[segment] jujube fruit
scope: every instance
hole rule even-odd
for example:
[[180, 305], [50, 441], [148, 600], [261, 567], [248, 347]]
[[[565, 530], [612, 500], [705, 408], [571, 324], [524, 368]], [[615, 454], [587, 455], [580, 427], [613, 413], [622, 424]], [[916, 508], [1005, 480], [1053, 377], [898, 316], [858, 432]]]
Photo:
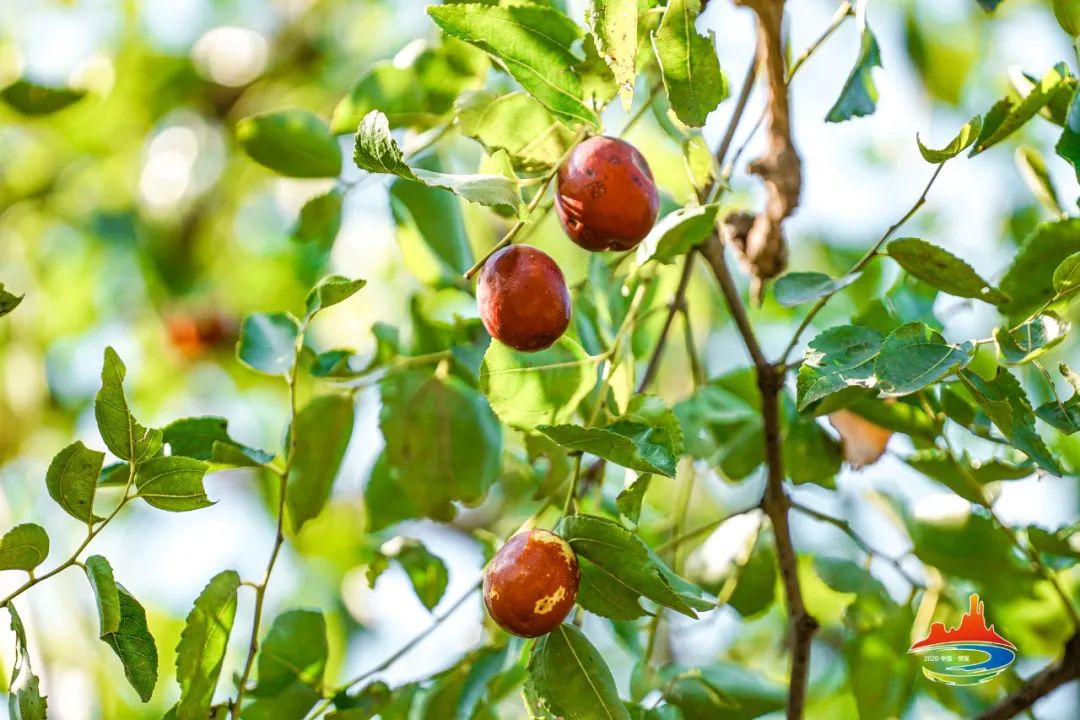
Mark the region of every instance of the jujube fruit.
[[566, 541], [554, 533], [540, 528], [516, 534], [495, 555], [484, 572], [483, 595], [485, 605], [491, 618], [506, 631], [522, 637], [536, 637], [552, 631], [563, 621], [573, 607], [579, 587], [579, 565], [575, 553]]
[[552, 258], [537, 248], [526, 245], [512, 245], [493, 254], [483, 266], [478, 280], [477, 295], [480, 316], [488, 332], [497, 340], [517, 350], [531, 352], [544, 349], [556, 341], [567, 329], [571, 315], [571, 299], [562, 271]]
[[636, 148], [622, 140], [596, 135], [578, 144], [560, 168], [557, 175], [556, 204], [561, 222], [568, 236], [578, 245], [590, 251], [633, 249], [645, 238], [655, 223], [659, 206], [657, 190], [651, 171], [644, 157]]

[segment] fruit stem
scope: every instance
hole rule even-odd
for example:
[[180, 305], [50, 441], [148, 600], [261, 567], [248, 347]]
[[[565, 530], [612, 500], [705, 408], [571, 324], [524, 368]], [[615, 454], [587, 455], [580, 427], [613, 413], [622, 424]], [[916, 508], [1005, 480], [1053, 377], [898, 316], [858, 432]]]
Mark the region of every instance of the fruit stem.
[[[476, 275], [492, 255], [513, 243], [515, 239], [522, 231], [539, 205], [562, 165], [576, 146], [585, 136], [588, 128], [582, 127], [576, 134], [568, 147], [543, 180], [524, 212], [501, 240], [486, 253], [464, 273], [464, 278], [469, 281]], [[536, 220], [542, 219], [551, 208], [549, 205]]]

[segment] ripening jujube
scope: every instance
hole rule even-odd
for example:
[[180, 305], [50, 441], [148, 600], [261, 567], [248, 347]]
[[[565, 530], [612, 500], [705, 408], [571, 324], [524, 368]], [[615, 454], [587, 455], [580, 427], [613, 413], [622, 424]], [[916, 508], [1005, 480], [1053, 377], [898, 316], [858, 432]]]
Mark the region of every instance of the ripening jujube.
[[516, 534], [497, 552], [485, 570], [483, 580], [483, 599], [489, 615], [503, 630], [522, 637], [537, 637], [550, 632], [559, 626], [574, 606], [580, 579], [579, 562], [569, 543], [555, 533], [542, 529], [534, 529]]
[[559, 217], [566, 232], [573, 242], [589, 251], [618, 250], [631, 250], [645, 238], [654, 225], [659, 207], [658, 193], [651, 171], [643, 155], [632, 145], [622, 140], [596, 135], [580, 143], [572, 150], [558, 172], [555, 198]]
[[567, 330], [571, 314], [571, 299], [562, 271], [552, 258], [542, 251], [532, 246], [519, 244], [510, 246], [498, 251], [489, 258], [482, 268], [477, 285], [477, 299], [480, 316], [486, 328], [493, 338], [520, 351], [533, 352], [549, 347]]

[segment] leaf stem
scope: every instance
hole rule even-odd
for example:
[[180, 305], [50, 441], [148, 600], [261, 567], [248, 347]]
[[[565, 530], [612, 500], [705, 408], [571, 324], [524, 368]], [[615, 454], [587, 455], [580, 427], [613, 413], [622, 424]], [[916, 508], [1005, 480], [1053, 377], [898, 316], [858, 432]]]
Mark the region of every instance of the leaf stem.
[[[860, 272], [877, 256], [879, 250], [894, 233], [916, 214], [919, 209], [925, 204], [930, 190], [939, 176], [947, 161], [938, 164], [922, 192], [913, 204], [900, 219], [891, 225], [875, 243], [845, 274], [845, 276]], [[797, 346], [802, 334], [807, 328], [815, 317], [841, 288], [832, 290], [818, 300], [803, 319], [781, 356], [780, 363], [785, 364], [791, 353]]]
[[259, 582], [253, 585], [255, 597], [252, 626], [247, 657], [237, 684], [237, 695], [232, 704], [231, 716], [232, 720], [238, 720], [241, 713], [243, 700], [259, 647], [259, 635], [264, 607], [267, 587], [285, 539], [284, 526], [288, 479], [295, 456], [296, 441], [295, 422], [297, 415], [297, 378], [304, 338], [307, 328], [307, 318], [301, 324], [295, 343], [293, 361], [286, 378], [289, 401], [289, 423], [288, 444], [284, 466], [274, 470], [278, 476], [279, 495], [278, 499], [275, 538], [263, 577]]
[[[587, 129], [582, 127], [575, 135], [570, 145], [541, 182], [539, 187], [527, 206], [523, 216], [519, 218], [501, 240], [487, 252], [464, 273], [464, 280], [471, 280], [482, 268], [489, 258], [497, 252], [513, 243], [515, 239], [523, 230], [540, 203], [563, 164], [573, 150], [585, 136]], [[551, 208], [550, 204], [542, 212], [537, 221], [543, 218]]]

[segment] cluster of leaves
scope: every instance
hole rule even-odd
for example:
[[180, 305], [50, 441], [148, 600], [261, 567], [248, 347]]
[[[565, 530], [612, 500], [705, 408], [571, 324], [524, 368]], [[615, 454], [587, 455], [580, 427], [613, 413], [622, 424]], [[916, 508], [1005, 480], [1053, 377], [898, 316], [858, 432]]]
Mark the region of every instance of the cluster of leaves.
[[[729, 91], [711, 38], [696, 31], [699, 0], [590, 0], [583, 27], [557, 2], [446, 2], [427, 11], [443, 35], [416, 52], [409, 67], [383, 60], [367, 69], [326, 121], [308, 110], [271, 111], [237, 122], [236, 142], [252, 159], [283, 177], [338, 179], [345, 164], [338, 135], [354, 132], [353, 161], [365, 173], [393, 176], [388, 197], [408, 268], [426, 287], [409, 299], [410, 329], [376, 323], [373, 355], [317, 346], [307, 332], [318, 313], [357, 294], [365, 282], [331, 275], [309, 292], [302, 316], [282, 312], [251, 314], [242, 323], [236, 356], [250, 369], [286, 382], [292, 404], [284, 449], [275, 455], [233, 441], [225, 418], [193, 416], [154, 430], [136, 423], [123, 390], [124, 364], [107, 350], [95, 415], [104, 445], [119, 462], [78, 442], [59, 452], [46, 473], [47, 491], [64, 511], [87, 526], [87, 539], [67, 561], [42, 574], [50, 539], [38, 524], [17, 525], [0, 539], [0, 570], [27, 571], [28, 581], [5, 600], [18, 643], [10, 696], [13, 717], [44, 718], [46, 709], [13, 600], [24, 591], [73, 565], [84, 569], [97, 602], [101, 639], [114, 650], [139, 698], [149, 700], [158, 681], [157, 649], [141, 605], [115, 578], [105, 557], [79, 555], [127, 503], [140, 499], [161, 511], [191, 511], [211, 504], [202, 484], [206, 472], [237, 467], [260, 468], [281, 477], [279, 519], [294, 535], [326, 515], [355, 423], [355, 393], [377, 384], [384, 446], [363, 489], [366, 520], [362, 555], [372, 587], [392, 563], [404, 570], [421, 604], [436, 612], [450, 582], [446, 563], [420, 542], [393, 533], [406, 520], [460, 521], [464, 508], [493, 507], [497, 518], [475, 535], [487, 554], [528, 508], [539, 518], [569, 495], [568, 509], [552, 523], [580, 558], [582, 610], [602, 619], [635, 660], [628, 699], [621, 696], [604, 654], [575, 623], [529, 643], [492, 629], [483, 645], [433, 677], [392, 688], [365, 676], [336, 686], [329, 673], [327, 617], [313, 609], [287, 609], [263, 633], [257, 611], [250, 655], [233, 704], [214, 704], [232, 637], [240, 587], [252, 585], [260, 609], [267, 588], [228, 569], [212, 577], [194, 603], [177, 647], [178, 701], [168, 717], [304, 718], [314, 711], [339, 720], [500, 717], [519, 690], [533, 718], [753, 718], [783, 708], [788, 688], [732, 659], [691, 666], [652, 663], [656, 624], [668, 609], [692, 619], [725, 603], [747, 620], [776, 615], [779, 575], [773, 529], [763, 524], [720, 578], [685, 568], [678, 552], [687, 506], [673, 529], [656, 530], [645, 498], [670, 497], [683, 481], [688, 505], [695, 471], [706, 466], [733, 484], [754, 477], [767, 462], [762, 399], [753, 367], [740, 368], [702, 382], [673, 404], [638, 387], [637, 360], [664, 340], [650, 316], [666, 309], [670, 264], [691, 262], [726, 210], [708, 193], [719, 175], [699, 129]], [[899, 279], [850, 319], [810, 339], [791, 387], [781, 392], [781, 441], [787, 481], [832, 490], [844, 458], [844, 445], [818, 418], [843, 410], [912, 441], [903, 462], [977, 507], [961, 518], [922, 517], [890, 497], [918, 560], [964, 585], [1004, 598], [1045, 593], [1075, 579], [1074, 527], [1012, 529], [1000, 523], [992, 507], [998, 483], [1075, 469], [1040, 432], [1039, 422], [1066, 436], [1080, 430], [1080, 375], [1059, 365], [1074, 394], [1033, 402], [1016, 374], [1040, 364], [1068, 336], [1067, 306], [1080, 287], [1080, 219], [1063, 217], [1034, 228], [996, 284], [941, 246], [916, 237], [887, 239], [847, 274], [788, 272], [772, 288], [778, 306], [820, 308], [839, 292], [874, 281], [869, 262], [886, 255], [903, 271]], [[606, 106], [618, 97], [630, 111], [636, 87], [649, 89], [642, 108], [679, 147], [694, 198], [687, 206], [665, 196], [666, 213], [632, 259], [590, 258], [585, 281], [574, 288], [574, 327], [542, 353], [522, 354], [490, 340], [475, 317], [470, 289], [459, 279], [475, 262], [461, 200], [490, 209], [512, 238], [539, 225], [546, 189], [561, 158], [579, 137], [601, 130]], [[807, 594], [830, 598], [836, 641], [861, 718], [898, 716], [911, 704], [917, 668], [905, 652], [915, 615], [911, 603], [897, 602], [869, 570], [847, 559], [802, 557], [797, 570]], [[938, 150], [917, 142], [925, 161], [939, 167], [969, 148], [973, 156], [992, 148], [1039, 115], [1062, 128], [1056, 152], [1080, 171], [1080, 104], [1076, 79], [1063, 63], [1039, 78], [1016, 78], [1017, 88]], [[861, 1], [855, 11], [860, 38], [859, 57], [825, 120], [836, 123], [874, 113], [878, 93], [872, 75], [882, 56]], [[948, 341], [933, 306], [939, 293], [989, 304], [1003, 317], [991, 337]], [[305, 204], [292, 234], [299, 242], [327, 247], [334, 243], [350, 183], [342, 182]], [[83, 94], [19, 81], [2, 92], [4, 101], [28, 115], [59, 111]], [[1061, 639], [1051, 621], [1010, 618], [1019, 643], [1044, 649]], [[456, 133], [475, 142], [476, 173], [446, 161], [434, 146]], [[1040, 154], [1022, 156], [1041, 198], [1063, 216]], [[965, 716], [989, 704], [990, 695], [952, 695], [930, 688], [936, 701]], [[964, 431], [1000, 450], [977, 459], [952, 444], [949, 430]], [[319, 390], [298, 407], [296, 386], [301, 377]], [[20, 303], [0, 286], [0, 316]], [[99, 493], [119, 498], [101, 515]]]

